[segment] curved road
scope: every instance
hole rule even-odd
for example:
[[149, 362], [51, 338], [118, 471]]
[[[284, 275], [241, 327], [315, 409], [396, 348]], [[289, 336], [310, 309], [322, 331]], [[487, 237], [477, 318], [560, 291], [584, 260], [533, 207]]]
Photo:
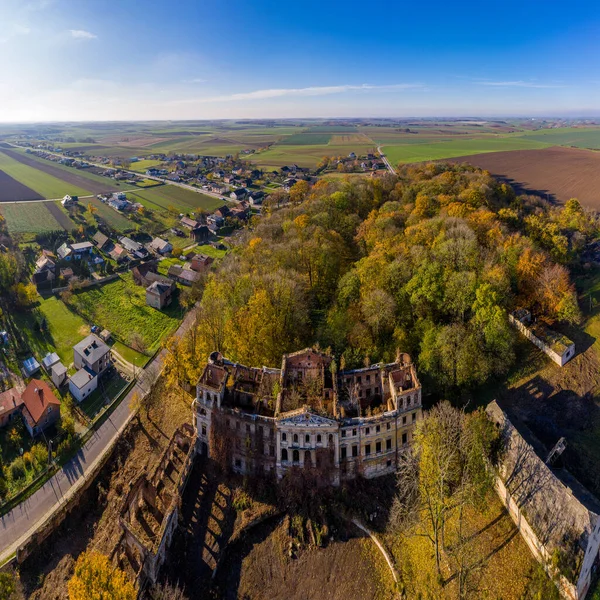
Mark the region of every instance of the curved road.
[[[5, 515], [0, 517], [0, 566], [4, 563], [59, 507], [71, 497], [86, 480], [86, 475], [92, 470], [108, 449], [112, 447], [131, 419], [130, 401], [134, 393], [145, 395], [161, 374], [167, 350], [163, 349], [146, 367], [128, 394], [113, 411], [108, 418], [93, 434], [89, 440], [67, 464], [31, 496]], [[193, 326], [195, 318], [195, 311], [191, 310], [174, 335], [181, 336]]]

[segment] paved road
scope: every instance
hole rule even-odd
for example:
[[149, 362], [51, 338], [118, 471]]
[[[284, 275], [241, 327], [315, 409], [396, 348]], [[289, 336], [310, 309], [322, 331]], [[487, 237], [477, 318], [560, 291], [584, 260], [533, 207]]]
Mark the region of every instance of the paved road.
[[378, 151], [387, 168], [392, 174], [396, 174], [396, 170], [394, 169], [389, 161], [383, 152], [381, 146], [378, 146]]
[[[95, 463], [120, 435], [127, 425], [131, 417], [130, 400], [134, 393], [146, 394], [161, 374], [166, 353], [164, 348], [145, 369], [132, 389], [111, 414], [73, 458], [40, 489], [10, 512], [0, 518], [0, 565], [4, 563], [29, 536], [57, 509], [68, 499], [85, 480], [85, 476], [94, 468]], [[190, 329], [194, 322], [195, 314], [192, 310], [186, 317], [175, 334], [180, 336]]]

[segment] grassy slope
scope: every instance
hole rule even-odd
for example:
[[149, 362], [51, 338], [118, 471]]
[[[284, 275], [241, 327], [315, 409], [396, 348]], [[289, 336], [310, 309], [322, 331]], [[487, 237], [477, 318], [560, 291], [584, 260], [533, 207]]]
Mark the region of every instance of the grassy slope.
[[62, 228], [56, 219], [48, 210], [44, 203], [40, 202], [33, 203], [5, 204], [0, 204], [0, 212], [5, 218], [10, 233], [39, 233], [49, 231], [61, 230]]
[[27, 165], [20, 163], [0, 151], [0, 169], [6, 173], [46, 198], [51, 199], [61, 198], [66, 194], [86, 196], [90, 194], [89, 191], [70, 184]]

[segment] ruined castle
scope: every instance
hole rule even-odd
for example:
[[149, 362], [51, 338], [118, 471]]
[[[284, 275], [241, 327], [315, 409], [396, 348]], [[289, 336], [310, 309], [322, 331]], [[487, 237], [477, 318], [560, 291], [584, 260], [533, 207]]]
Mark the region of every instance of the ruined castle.
[[309, 348], [283, 356], [281, 369], [248, 367], [231, 362], [217, 352], [211, 355], [198, 382], [193, 412], [199, 452], [224, 463], [238, 473], [247, 474], [271, 473], [280, 478], [292, 467], [320, 470], [335, 484], [360, 474], [369, 478], [395, 472], [400, 452], [410, 444], [416, 423], [422, 418], [421, 389], [415, 368], [408, 354], [399, 353], [395, 363], [376, 364], [360, 369], [338, 371], [332, 356]]

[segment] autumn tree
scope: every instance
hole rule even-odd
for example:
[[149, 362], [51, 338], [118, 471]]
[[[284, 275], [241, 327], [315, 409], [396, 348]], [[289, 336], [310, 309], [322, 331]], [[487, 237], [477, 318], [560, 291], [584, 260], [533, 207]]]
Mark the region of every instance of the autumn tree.
[[75, 565], [74, 573], [68, 583], [69, 600], [88, 600], [92, 599], [103, 600], [135, 600], [137, 593], [133, 585], [127, 578], [124, 572], [111, 564], [107, 557], [99, 553], [91, 551], [86, 551], [80, 555]]

